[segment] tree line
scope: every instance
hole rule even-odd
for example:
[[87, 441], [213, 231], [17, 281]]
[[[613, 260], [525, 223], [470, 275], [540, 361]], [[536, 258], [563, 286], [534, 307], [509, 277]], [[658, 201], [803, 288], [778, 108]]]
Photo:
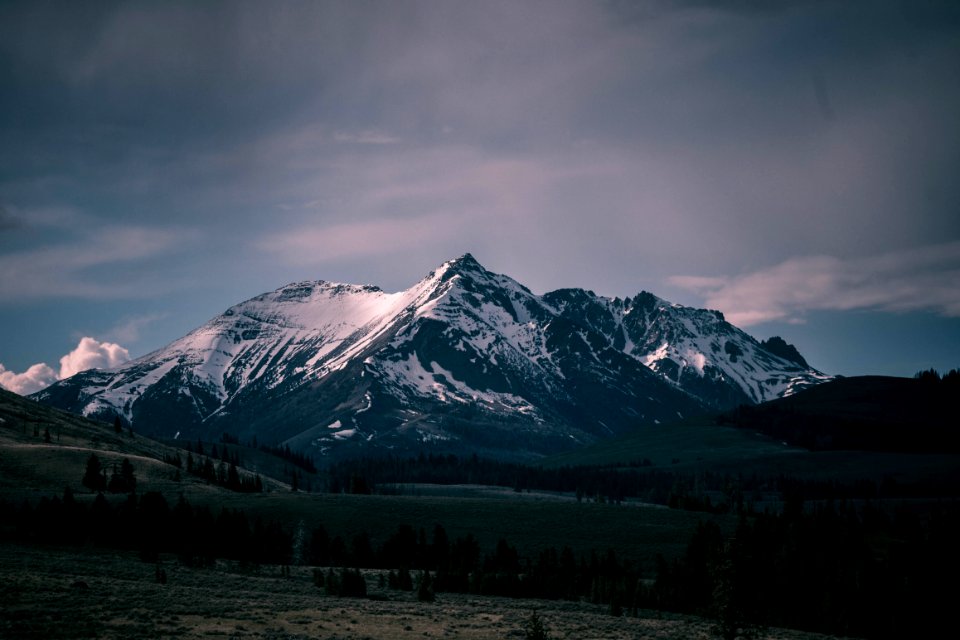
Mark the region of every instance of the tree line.
[[190, 566], [208, 566], [219, 558], [259, 564], [288, 564], [291, 555], [292, 535], [276, 521], [265, 522], [259, 517], [250, 518], [243, 510], [222, 509], [216, 514], [206, 506], [192, 506], [182, 495], [172, 507], [160, 492], [130, 493], [122, 500], [108, 499], [100, 492], [89, 504], [76, 498], [68, 487], [61, 496], [41, 498], [35, 505], [26, 501], [18, 505], [0, 501], [0, 518], [6, 525], [0, 530], [7, 538], [22, 542], [80, 546], [90, 545], [139, 551], [144, 560], [155, 561], [160, 553], [175, 553], [182, 564]]
[[629, 499], [691, 511], [718, 513], [752, 513], [763, 496], [774, 494], [783, 500], [823, 500], [952, 497], [960, 490], [960, 476], [903, 482], [891, 477], [841, 480], [833, 479], [802, 479], [782, 474], [773, 476], [754, 473], [686, 472], [652, 468], [641, 460], [633, 463], [601, 466], [569, 466], [545, 468], [468, 456], [422, 454], [416, 457], [376, 457], [352, 459], [333, 463], [317, 484], [330, 493], [378, 494], [400, 494], [416, 484], [475, 484], [508, 487], [518, 491], [537, 490], [573, 494], [578, 499], [616, 504]]
[[671, 561], [659, 556], [653, 568], [622, 561], [613, 549], [576, 554], [568, 547], [545, 547], [524, 556], [505, 538], [485, 550], [472, 533], [452, 539], [438, 522], [430, 531], [400, 524], [376, 544], [368, 531], [349, 537], [333, 535], [322, 526], [297, 535], [277, 521], [265, 522], [242, 511], [190, 505], [182, 496], [172, 507], [157, 491], [110, 500], [100, 493], [87, 505], [67, 489], [62, 496], [22, 504], [0, 503], [0, 537], [31, 543], [91, 545], [138, 550], [145, 561], [156, 561], [161, 553], [174, 553], [185, 566], [210, 566], [218, 557], [253, 564], [303, 564], [334, 569], [315, 572], [314, 583], [333, 595], [364, 597], [367, 587], [359, 568], [382, 570], [384, 586], [408, 591], [414, 588], [411, 572], [418, 572], [417, 590], [428, 580], [422, 600], [447, 591], [517, 598], [582, 600], [607, 606], [612, 615], [643, 615], [646, 610], [663, 610], [714, 617], [724, 637], [744, 636], [765, 625], [874, 638], [932, 636], [948, 622], [954, 591], [942, 586], [960, 571], [956, 542], [960, 537], [960, 507], [944, 501], [931, 511], [903, 506], [891, 514], [868, 503], [820, 503], [808, 508], [800, 500], [779, 514], [743, 515], [733, 535], [726, 536], [714, 522], [702, 523], [692, 535], [682, 556]]

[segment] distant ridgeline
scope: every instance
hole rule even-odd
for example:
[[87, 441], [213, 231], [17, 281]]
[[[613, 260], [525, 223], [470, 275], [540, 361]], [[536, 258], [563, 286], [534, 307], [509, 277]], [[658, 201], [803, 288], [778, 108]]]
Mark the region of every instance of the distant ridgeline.
[[841, 378], [800, 392], [794, 395], [753, 406], [741, 406], [720, 416], [720, 422], [760, 432], [789, 443], [813, 450], [850, 449], [902, 452], [960, 452], [960, 407], [957, 403], [960, 398], [960, 373], [955, 368], [942, 377], [934, 370], [919, 372], [913, 379], [872, 376]]

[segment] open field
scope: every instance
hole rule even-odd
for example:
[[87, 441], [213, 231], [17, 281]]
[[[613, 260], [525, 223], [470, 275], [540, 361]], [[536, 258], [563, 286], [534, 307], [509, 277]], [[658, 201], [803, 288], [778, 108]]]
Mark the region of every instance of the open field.
[[[0, 638], [37, 639], [76, 638], [166, 638], [293, 639], [374, 638], [382, 640], [436, 638], [478, 639], [497, 638], [522, 638], [532, 610], [537, 610], [553, 638], [602, 639], [691, 639], [712, 637], [710, 620], [645, 611], [638, 618], [608, 616], [604, 607], [572, 602], [519, 600], [439, 593], [435, 603], [419, 603], [409, 593], [379, 589], [374, 571], [366, 575], [372, 599], [363, 600], [328, 597], [312, 584], [311, 568], [293, 566], [287, 578], [276, 565], [249, 569], [221, 561], [215, 569], [190, 569], [166, 558], [162, 565], [168, 576], [167, 584], [157, 584], [154, 565], [140, 562], [134, 554], [88, 549], [83, 551], [0, 544]], [[826, 636], [770, 628], [760, 638], [792, 640], [812, 640]], [[88, 588], [71, 586], [81, 580]]]
[[652, 569], [657, 552], [670, 559], [682, 553], [697, 523], [703, 520], [716, 520], [726, 532], [732, 533], [736, 525], [736, 516], [715, 516], [650, 506], [598, 504], [518, 497], [507, 499], [490, 497], [404, 496], [269, 493], [257, 495], [228, 494], [218, 498], [217, 505], [237, 508], [286, 523], [302, 523], [307, 531], [321, 524], [333, 535], [341, 535], [347, 539], [365, 530], [376, 544], [389, 535], [402, 523], [431, 532], [436, 523], [443, 525], [451, 539], [472, 534], [486, 551], [492, 549], [500, 538], [506, 538], [523, 555], [532, 555], [547, 547], [568, 545], [577, 554], [615, 549], [619, 557]]

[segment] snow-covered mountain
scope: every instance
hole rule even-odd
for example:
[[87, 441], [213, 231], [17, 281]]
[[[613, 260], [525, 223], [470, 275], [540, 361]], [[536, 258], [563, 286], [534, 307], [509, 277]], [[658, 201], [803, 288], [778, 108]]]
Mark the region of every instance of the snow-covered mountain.
[[468, 254], [440, 266], [408, 290], [389, 294], [376, 287], [314, 281], [296, 283], [242, 302], [172, 344], [111, 371], [88, 370], [34, 395], [41, 401], [90, 416], [122, 415], [141, 432], [164, 437], [216, 437], [224, 432], [265, 442], [281, 442], [330, 456], [390, 450], [402, 453], [425, 448], [523, 458], [584, 444], [638, 425], [663, 423], [683, 416], [777, 397], [825, 379], [784, 342], [759, 343], [714, 312], [673, 305], [645, 292], [627, 300], [605, 298], [580, 289], [565, 289], [538, 296], [507, 276], [490, 273]]

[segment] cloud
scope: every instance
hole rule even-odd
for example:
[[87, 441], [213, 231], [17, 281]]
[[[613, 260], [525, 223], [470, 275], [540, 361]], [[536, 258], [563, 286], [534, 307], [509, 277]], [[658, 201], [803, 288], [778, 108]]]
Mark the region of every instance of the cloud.
[[9, 371], [0, 363], [0, 386], [20, 395], [30, 395], [52, 384], [58, 380], [66, 378], [82, 371], [95, 368], [106, 369], [117, 367], [128, 361], [130, 357], [128, 350], [118, 344], [107, 342], [102, 342], [90, 337], [83, 337], [72, 351], [60, 358], [60, 368], [59, 373], [45, 363], [34, 364], [21, 374]]
[[70, 242], [43, 246], [0, 255], [0, 297], [21, 298], [69, 297], [99, 299], [149, 296], [142, 283], [134, 281], [126, 271], [110, 268], [106, 273], [94, 275], [92, 271], [101, 268], [133, 263], [162, 255], [178, 248], [189, 235], [181, 230], [144, 227], [91, 224], [88, 228], [73, 234]]
[[42, 362], [31, 366], [24, 372], [19, 374], [8, 370], [0, 363], [0, 386], [19, 395], [28, 395], [47, 387], [58, 379], [56, 371]]
[[94, 368], [107, 369], [116, 367], [128, 361], [130, 357], [128, 350], [115, 343], [105, 342], [100, 342], [90, 337], [83, 337], [75, 349], [60, 359], [60, 371], [59, 375], [61, 379], [69, 377], [79, 372]]
[[721, 310], [731, 322], [739, 326], [748, 326], [769, 321], [801, 322], [806, 312], [820, 310], [873, 310], [890, 312], [931, 311], [947, 317], [960, 317], [960, 242], [951, 242], [860, 258], [844, 259], [828, 256], [795, 257], [772, 267], [737, 276], [706, 277], [696, 276], [672, 276], [669, 283], [703, 296], [707, 307]]
[[397, 144], [403, 141], [400, 138], [376, 131], [372, 130], [363, 130], [365, 131], [353, 132], [338, 131], [334, 133], [333, 138], [335, 142], [349, 144], [374, 145], [380, 145]]
[[130, 343], [134, 343], [139, 341], [143, 329], [152, 324], [169, 316], [169, 314], [164, 312], [138, 315], [123, 318], [116, 325], [105, 333], [109, 338], [118, 342]]

